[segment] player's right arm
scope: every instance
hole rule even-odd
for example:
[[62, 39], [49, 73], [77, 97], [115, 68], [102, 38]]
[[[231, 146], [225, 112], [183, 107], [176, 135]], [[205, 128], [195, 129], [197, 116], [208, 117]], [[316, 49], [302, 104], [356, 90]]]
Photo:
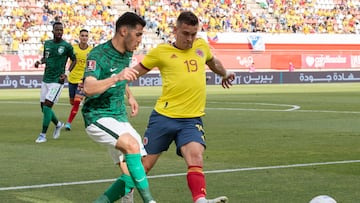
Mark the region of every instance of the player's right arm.
[[138, 114], [139, 106], [129, 87], [127, 83], [126, 85], [126, 90], [125, 92], [128, 99], [128, 103], [129, 103], [131, 109], [130, 116], [133, 117], [137, 115]]
[[125, 68], [119, 73], [113, 76], [105, 79], [99, 80], [93, 76], [88, 76], [84, 78], [83, 88], [84, 92], [87, 96], [91, 96], [99, 94], [101, 94], [111, 87], [112, 86], [116, 84], [117, 82], [125, 80], [130, 81], [136, 80], [138, 72], [136, 70], [129, 68]]
[[36, 68], [40, 67], [38, 66], [45, 63], [45, 44], [44, 44], [43, 48], [44, 52], [43, 50], [43, 55], [41, 59], [35, 62], [34, 67], [35, 65], [35, 69]]
[[138, 73], [138, 77], [139, 77], [145, 74], [151, 70], [149, 69], [148, 69], [145, 67], [140, 63], [139, 63], [133, 67], [131, 68], [137, 71]]

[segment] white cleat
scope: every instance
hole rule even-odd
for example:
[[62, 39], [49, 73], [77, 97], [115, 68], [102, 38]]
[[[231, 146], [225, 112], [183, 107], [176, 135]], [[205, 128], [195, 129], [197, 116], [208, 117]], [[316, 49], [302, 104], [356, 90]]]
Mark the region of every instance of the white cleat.
[[134, 190], [131, 190], [128, 194], [124, 195], [121, 199], [121, 203], [134, 203], [133, 198], [133, 196]]
[[61, 129], [64, 127], [64, 123], [60, 122], [60, 125], [55, 127], [55, 129], [53, 133], [53, 137], [54, 139], [58, 139], [60, 136]]
[[227, 203], [229, 202], [227, 197], [225, 196], [222, 196], [212, 199], [201, 198], [197, 199], [195, 203]]
[[207, 200], [207, 203], [228, 203], [228, 198], [225, 196], [222, 196], [218, 197], [214, 199]]
[[47, 141], [46, 136], [40, 135], [39, 136], [35, 141], [37, 143], [43, 143]]

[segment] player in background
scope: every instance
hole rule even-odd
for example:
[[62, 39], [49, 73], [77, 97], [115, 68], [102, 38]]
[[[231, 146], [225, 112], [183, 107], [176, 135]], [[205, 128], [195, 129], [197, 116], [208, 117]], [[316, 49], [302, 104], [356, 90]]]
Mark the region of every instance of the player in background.
[[71, 69], [69, 69], [68, 79], [69, 85], [69, 101], [72, 106], [67, 121], [65, 125], [65, 130], [71, 131], [71, 124], [73, 120], [77, 114], [82, 100], [84, 96], [82, 89], [83, 84], [82, 83], [84, 72], [86, 65], [86, 61], [88, 53], [92, 50], [92, 47], [88, 45], [89, 31], [85, 29], [81, 29], [79, 33], [79, 37], [80, 43], [73, 45], [74, 50], [76, 57], [77, 62], [75, 66]]
[[181, 13], [178, 17], [174, 31], [176, 39], [174, 43], [161, 44], [147, 53], [141, 62], [133, 68], [138, 72], [140, 76], [157, 67], [160, 71], [163, 83], [162, 86], [162, 95], [158, 98], [153, 111], [150, 116], [147, 128], [144, 137], [144, 145], [148, 155], [142, 158], [144, 167], [147, 172], [152, 169], [162, 152], [167, 151], [172, 142], [175, 141], [176, 147], [176, 153], [183, 158], [187, 166], [187, 183], [192, 195], [193, 202], [198, 203], [224, 203], [228, 202], [228, 198], [224, 196], [213, 199], [206, 199], [206, 186], [205, 177], [203, 171], [203, 154], [206, 146], [203, 125], [201, 117], [205, 115], [206, 91], [206, 65], [215, 73], [222, 76], [222, 87], [229, 88], [236, 75], [226, 70], [218, 59], [214, 57], [207, 42], [201, 38], [197, 38], [197, 34], [199, 27], [199, 22], [197, 16], [191, 12], [187, 11]]
[[151, 194], [147, 177], [141, 161], [141, 156], [147, 154], [141, 141], [141, 137], [132, 126], [129, 122], [126, 107], [125, 94], [131, 109], [131, 116], [135, 116], [138, 112], [138, 105], [127, 84], [130, 81], [137, 79], [137, 73], [134, 69], [128, 68], [132, 58], [133, 52], [141, 43], [145, 21], [139, 16], [131, 12], [126, 12], [117, 19], [115, 27], [115, 34], [112, 39], [93, 48], [88, 56], [86, 69], [84, 75], [84, 85], [83, 89], [86, 96], [82, 109], [86, 131], [90, 138], [96, 142], [107, 147], [115, 164], [119, 165], [123, 172], [123, 174], [94, 202], [101, 203], [115, 202], [125, 195], [129, 193], [132, 188], [136, 187], [145, 203], [155, 203]]
[[40, 97], [40, 101], [42, 113], [43, 113], [42, 130], [35, 142], [38, 143], [42, 143], [47, 141], [46, 137], [46, 133], [51, 121], [56, 125], [55, 129], [53, 133], [53, 138], [56, 139], [60, 136], [60, 132], [65, 123], [59, 121], [54, 112], [52, 108], [55, 103], [57, 103], [61, 93], [64, 86], [64, 82], [66, 78], [65, 70], [68, 59], [72, 61], [69, 67], [71, 70], [76, 64], [76, 57], [74, 53], [73, 48], [69, 43], [62, 39], [64, 28], [62, 22], [55, 22], [53, 25], [53, 32], [52, 30], [54, 36], [52, 40], [46, 40], [44, 43], [43, 56], [40, 61], [36, 61], [34, 66], [38, 68], [40, 64], [45, 64], [45, 69], [42, 81]]

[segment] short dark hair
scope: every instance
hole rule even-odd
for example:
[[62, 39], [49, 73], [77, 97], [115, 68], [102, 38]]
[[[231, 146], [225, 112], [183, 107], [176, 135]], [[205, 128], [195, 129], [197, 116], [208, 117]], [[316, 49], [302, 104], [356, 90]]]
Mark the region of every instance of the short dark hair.
[[145, 27], [146, 23], [145, 20], [138, 15], [132, 12], [125, 12], [124, 14], [120, 16], [116, 22], [116, 27], [115, 29], [117, 33], [121, 26], [127, 26], [131, 28], [135, 28], [137, 25], [141, 25], [141, 26]]
[[193, 12], [189, 11], [184, 11], [178, 16], [177, 21], [177, 26], [179, 26], [184, 23], [188, 25], [195, 26], [199, 24], [199, 22], [198, 18]]
[[79, 31], [79, 33], [84, 32], [90, 33], [89, 32], [87, 29], [82, 29]]
[[63, 26], [62, 22], [57, 21], [53, 23], [53, 28], [54, 30], [56, 25], [60, 25]]

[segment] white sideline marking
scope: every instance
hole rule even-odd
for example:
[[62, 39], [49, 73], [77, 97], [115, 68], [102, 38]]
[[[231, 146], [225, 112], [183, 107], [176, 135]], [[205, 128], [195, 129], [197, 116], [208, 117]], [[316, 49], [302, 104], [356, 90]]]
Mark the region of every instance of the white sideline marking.
[[[227, 110], [234, 111], [258, 111], [271, 112], [275, 112], [294, 111], [299, 112], [320, 113], [329, 113], [350, 114], [360, 114], [360, 111], [345, 111], [325, 110], [302, 110], [301, 111], [300, 106], [295, 105], [281, 104], [261, 103], [244, 103], [238, 102], [240, 103], [232, 103], [234, 104], [251, 104], [273, 106], [280, 106], [289, 107], [291, 108], [281, 109], [270, 109], [250, 108], [218, 108], [206, 107], [206, 109], [211, 110], [224, 110], [229, 111]], [[0, 101], [0, 105], [1, 103], [16, 104], [22, 104], [39, 105], [39, 103], [31, 102], [8, 101], [7, 101]], [[70, 104], [64, 103], [58, 103], [55, 105], [66, 106], [70, 106]], [[140, 106], [140, 108], [152, 108], [155, 106]], [[230, 104], [232, 104], [231, 103], [227, 103]], [[207, 102], [210, 103], [212, 102]]]
[[[206, 102], [209, 103], [213, 103], [218, 104], [216, 103], [225, 104], [247, 104], [263, 106], [275, 106], [286, 107], [290, 107], [290, 108], [282, 110], [276, 109], [277, 110], [267, 109], [252, 109], [244, 108], [240, 110], [251, 110], [272, 111], [291, 111], [300, 109], [300, 106], [295, 105], [283, 104], [264, 103], [259, 103], [241, 102]], [[205, 108], [208, 109], [214, 109], [229, 110], [227, 109], [233, 110], [232, 108]], [[240, 109], [238, 108], [233, 108], [236, 109]]]
[[[328, 165], [343, 164], [356, 163], [360, 163], [360, 160], [345, 160], [343, 161], [323, 162], [311, 163], [301, 164], [281, 165], [275, 166], [253, 167], [247, 168], [229, 169], [219, 170], [205, 171], [204, 173], [208, 174], [213, 173], [227, 173], [231, 172], [248, 171], [262, 170], [275, 169], [291, 168], [302, 167], [315, 166]], [[46, 184], [34, 185], [24, 186], [4, 187], [0, 188], [0, 191], [27, 189], [53, 187], [71, 185], [91, 184], [98, 183], [111, 182], [117, 179], [104, 179], [102, 180], [81, 181], [75, 182], [56, 183], [50, 184]], [[183, 176], [187, 174], [185, 173], [177, 173], [175, 174], [168, 174], [158, 175], [148, 176], [149, 179], [156, 178]]]

